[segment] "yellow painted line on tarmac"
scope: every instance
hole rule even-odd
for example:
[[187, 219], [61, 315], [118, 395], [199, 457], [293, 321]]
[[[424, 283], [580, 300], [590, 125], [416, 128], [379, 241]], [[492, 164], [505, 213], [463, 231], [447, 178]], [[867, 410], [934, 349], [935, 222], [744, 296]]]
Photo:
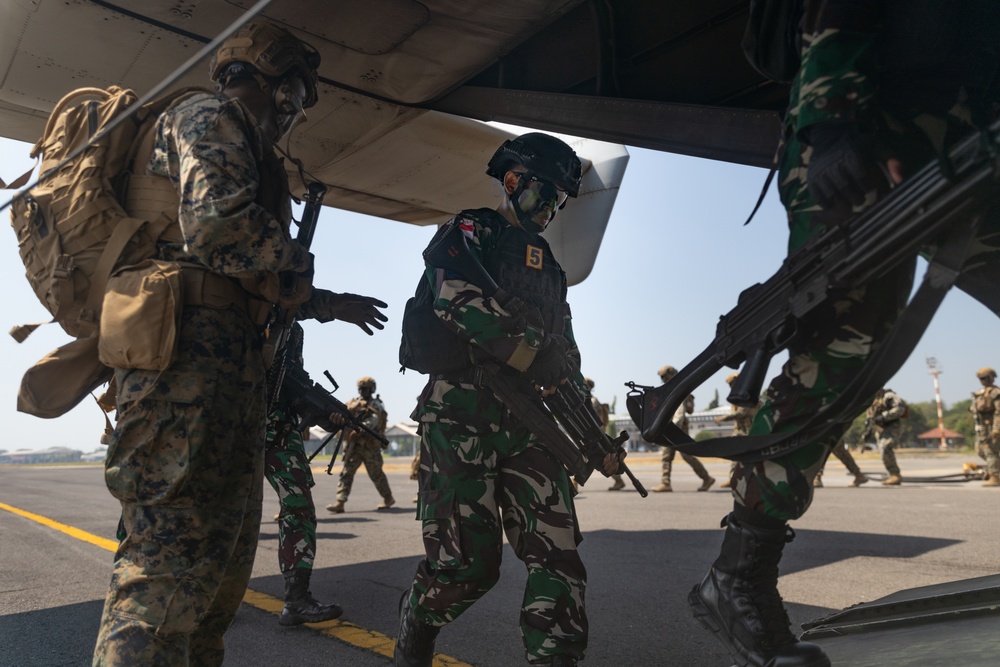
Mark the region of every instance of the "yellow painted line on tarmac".
[[[356, 647], [389, 657], [393, 656], [394, 639], [382, 633], [364, 628], [345, 621], [334, 620], [311, 624], [305, 624], [321, 633]], [[118, 543], [113, 540], [105, 539], [82, 530], [59, 522], [44, 516], [2, 503], [0, 503], [1, 509], [61, 532], [75, 538], [113, 552], [117, 550]], [[279, 616], [284, 604], [280, 599], [248, 588], [244, 597], [244, 603]], [[443, 654], [436, 654], [433, 663], [434, 667], [472, 667], [472, 665]]]
[[116, 541], [102, 538], [79, 529], [56, 521], [43, 516], [2, 503], [0, 503], [0, 508], [14, 514], [36, 522], [80, 540], [100, 547], [113, 552], [116, 551], [118, 544]]

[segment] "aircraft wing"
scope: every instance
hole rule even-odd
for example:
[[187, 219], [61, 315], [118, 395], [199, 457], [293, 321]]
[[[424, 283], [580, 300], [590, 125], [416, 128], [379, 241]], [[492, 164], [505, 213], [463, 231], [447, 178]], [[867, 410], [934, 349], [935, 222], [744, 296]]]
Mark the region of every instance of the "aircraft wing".
[[[331, 188], [326, 200], [332, 206], [419, 225], [438, 224], [462, 208], [490, 205], [496, 195], [482, 171], [496, 146], [519, 130], [479, 122], [495, 120], [568, 135], [585, 163], [584, 195], [561, 213], [549, 237], [573, 284], [587, 277], [595, 257], [628, 159], [622, 143], [759, 165], [768, 164], [777, 141], [777, 110], [785, 92], [766, 82], [745, 63], [738, 45], [748, 2], [703, 0], [508, 0], [502, 3], [466, 0], [275, 0], [262, 14], [312, 43], [321, 52], [320, 101], [291, 135], [289, 150]], [[3, 0], [0, 11], [0, 136], [32, 142], [38, 139], [48, 113], [62, 95], [76, 87], [122, 85], [142, 94], [152, 88], [253, 4], [255, 0]], [[207, 62], [188, 73], [178, 85], [207, 85]], [[293, 190], [303, 189], [295, 173], [290, 171]]]

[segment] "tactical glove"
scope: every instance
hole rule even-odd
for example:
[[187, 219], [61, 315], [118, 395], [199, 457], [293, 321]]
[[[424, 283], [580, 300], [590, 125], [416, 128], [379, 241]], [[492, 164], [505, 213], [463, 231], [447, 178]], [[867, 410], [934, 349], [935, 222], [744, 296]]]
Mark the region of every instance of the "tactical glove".
[[389, 319], [377, 309], [387, 307], [386, 303], [375, 298], [346, 293], [335, 293], [325, 290], [316, 290], [314, 299], [304, 309], [304, 316], [314, 318], [320, 322], [327, 322], [333, 320], [340, 320], [354, 324], [370, 335], [374, 334], [371, 328], [384, 329], [383, 323]]
[[531, 381], [540, 386], [545, 387], [554, 386], [567, 376], [570, 366], [566, 351], [570, 348], [568, 341], [561, 335], [551, 334], [546, 337], [542, 348], [537, 354], [533, 362], [525, 372]]
[[838, 211], [848, 215], [851, 209], [864, 203], [869, 193], [887, 191], [888, 179], [880, 169], [877, 157], [875, 134], [862, 132], [855, 123], [830, 123], [814, 124], [803, 131], [803, 141], [812, 146], [813, 150], [808, 170], [807, 185], [810, 193], [815, 202], [824, 209]]
[[876, 425], [880, 426], [884, 425], [885, 421], [885, 417], [881, 414], [875, 416], [874, 421]]

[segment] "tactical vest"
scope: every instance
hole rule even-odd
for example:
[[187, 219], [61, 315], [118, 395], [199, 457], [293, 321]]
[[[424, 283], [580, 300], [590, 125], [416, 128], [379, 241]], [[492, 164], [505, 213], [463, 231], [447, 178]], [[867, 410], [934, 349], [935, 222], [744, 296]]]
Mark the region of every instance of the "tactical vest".
[[[499, 287], [540, 311], [546, 332], [563, 334], [566, 313], [566, 291], [564, 274], [544, 240], [511, 226], [502, 216], [490, 209], [464, 210], [458, 217], [479, 222], [492, 233], [497, 242], [484, 246], [484, 265]], [[405, 305], [402, 321], [402, 337], [399, 354], [401, 367], [432, 375], [461, 372], [473, 366], [470, 345], [442, 322], [433, 309], [434, 296], [425, 276], [421, 275], [414, 294]]]
[[976, 412], [983, 416], [988, 416], [992, 417], [995, 410], [995, 401], [1000, 393], [1000, 389], [992, 386], [983, 389], [974, 393], [974, 397], [973, 406]]
[[510, 295], [539, 310], [547, 333], [563, 334], [566, 312], [566, 297], [567, 293], [565, 275], [555, 258], [547, 242], [541, 237], [505, 223], [494, 246], [484, 257], [484, 265], [497, 284]]

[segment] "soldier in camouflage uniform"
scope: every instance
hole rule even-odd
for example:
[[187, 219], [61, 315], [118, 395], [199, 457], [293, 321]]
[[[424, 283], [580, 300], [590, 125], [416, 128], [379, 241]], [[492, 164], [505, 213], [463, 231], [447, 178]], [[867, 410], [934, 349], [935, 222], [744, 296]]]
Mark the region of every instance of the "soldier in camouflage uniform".
[[1000, 486], [1000, 417], [1000, 388], [995, 387], [996, 372], [991, 368], [983, 367], [976, 373], [983, 388], [973, 394], [973, 400], [969, 410], [974, 414], [976, 441], [976, 451], [986, 462], [988, 477], [982, 486], [992, 487]]
[[[437, 632], [490, 590], [499, 578], [503, 530], [516, 556], [526, 564], [528, 574], [521, 612], [521, 631], [529, 663], [568, 667], [584, 657], [589, 630], [584, 601], [586, 570], [576, 549], [581, 539], [574, 506], [572, 486], [564, 468], [534, 435], [484, 384], [476, 358], [489, 358], [502, 364], [515, 378], [519, 372], [543, 391], [550, 391], [561, 382], [573, 382], [586, 392], [566, 302], [566, 278], [540, 233], [570, 196], [578, 195], [582, 164], [570, 147], [549, 135], [530, 133], [504, 143], [489, 162], [487, 173], [501, 182], [504, 195], [498, 209], [465, 210], [446, 224], [439, 234], [461, 230], [471, 251], [510, 298], [502, 304], [464, 276], [429, 264], [420, 291], [429, 286], [429, 327], [409, 329], [404, 316], [404, 348], [428, 350], [427, 362], [419, 366], [435, 367], [412, 416], [421, 424], [418, 519], [422, 521], [425, 552], [411, 587], [403, 594], [394, 660], [397, 667], [431, 666]], [[611, 454], [604, 462], [607, 475], [616, 469], [621, 458]]]
[[[311, 574], [316, 553], [316, 532], [317, 522], [311, 489], [314, 483], [301, 432], [297, 427], [299, 420], [288, 403], [288, 397], [281, 392], [267, 422], [264, 464], [265, 477], [278, 495], [280, 509], [275, 519], [278, 523], [278, 554], [279, 566], [285, 581], [285, 603], [278, 621], [284, 627], [324, 621], [338, 618], [342, 613], [341, 607], [334, 604], [323, 604], [314, 599], [310, 590]], [[289, 363], [302, 367], [303, 333], [301, 326], [296, 322], [289, 337]]]
[[[282, 29], [268, 24], [250, 24], [239, 31], [217, 51], [211, 70], [223, 93], [200, 92], [187, 96], [158, 118], [147, 174], [178, 198], [178, 233], [158, 246], [158, 260], [182, 263], [185, 291], [175, 356], [165, 371], [115, 368], [118, 420], [107, 451], [105, 480], [110, 493], [120, 501], [122, 538], [117, 550], [93, 660], [93, 665], [221, 665], [224, 654], [223, 636], [242, 600], [251, 573], [261, 517], [264, 441], [264, 363], [261, 352], [260, 324], [249, 315], [274, 295], [258, 287], [276, 283], [278, 271], [300, 272], [311, 268], [309, 253], [289, 238], [290, 207], [287, 178], [271, 146], [316, 99], [318, 52]], [[337, 294], [316, 290], [316, 297], [303, 305], [302, 316], [325, 320], [337, 318], [381, 328], [373, 301], [351, 301], [347, 309]], [[293, 307], [309, 296], [304, 287], [284, 304]]]
[[[337, 501], [327, 506], [327, 510], [333, 513], [343, 513], [345, 504], [351, 491], [356, 471], [363, 464], [376, 489], [384, 501], [375, 508], [383, 511], [395, 504], [386, 476], [383, 470], [382, 443], [359, 429], [350, 431], [344, 438], [344, 460], [337, 491]], [[370, 377], [366, 376], [359, 379], [357, 385], [360, 396], [348, 402], [347, 407], [359, 421], [376, 433], [383, 435], [387, 424], [387, 413], [379, 397], [374, 395], [377, 383]], [[343, 421], [338, 415], [334, 415], [334, 422]]]
[[[661, 484], [651, 489], [655, 493], [672, 492], [671, 478], [673, 461], [677, 452], [673, 447], [663, 446], [661, 453]], [[709, 490], [716, 480], [710, 476], [702, 463], [695, 456], [680, 451], [682, 459], [690, 465], [702, 482], [697, 491], [704, 492]], [[687, 415], [694, 411], [694, 397], [689, 395], [673, 415], [672, 422], [682, 431], [687, 434], [689, 430], [689, 423]], [[658, 373], [664, 384], [677, 374], [677, 370], [673, 367], [668, 365], [661, 368]]]
[[[1000, 20], [995, 3], [982, 0], [958, 0], [946, 3], [893, 0], [808, 0], [801, 24], [801, 63], [792, 83], [779, 166], [778, 188], [790, 222], [788, 250], [793, 252], [814, 236], [870, 205], [890, 189], [974, 129], [988, 124], [996, 94], [992, 79], [1000, 64], [997, 38]], [[803, 515], [813, 498], [811, 481], [851, 421], [846, 419], [826, 437], [773, 460], [737, 464], [733, 489], [735, 501], [719, 556], [703, 581], [688, 597], [695, 617], [721, 641], [739, 665], [779, 664], [785, 667], [825, 667], [830, 661], [818, 646], [795, 640], [777, 588], [778, 565], [785, 545], [793, 535], [786, 523]], [[765, 403], [756, 416], [750, 435], [795, 430], [840, 396], [897, 319], [910, 293], [916, 257], [844, 296], [793, 341], [781, 373], [768, 387]], [[996, 298], [998, 230], [995, 216], [980, 233], [982, 251], [966, 264], [957, 284], [999, 314], [1000, 306]]]
[[[755, 416], [760, 407], [760, 403], [750, 408], [732, 405], [730, 415], [723, 415], [715, 419], [716, 423], [733, 422], [733, 429], [732, 436], [735, 437], [748, 435]], [[729, 474], [725, 482], [721, 483], [719, 488], [731, 488], [732, 484], [732, 479], [736, 465], [734, 461], [730, 467]], [[726, 383], [731, 386], [739, 376], [739, 373], [730, 373], [726, 379]]]
[[889, 475], [881, 484], [885, 485], [900, 485], [902, 481], [900, 469], [897, 463], [894, 451], [900, 441], [903, 426], [902, 419], [908, 416], [908, 408], [904, 401], [890, 389], [882, 388], [876, 394], [874, 401], [868, 409], [866, 415], [866, 424], [873, 428], [876, 436], [876, 442], [882, 453], [882, 461]]

